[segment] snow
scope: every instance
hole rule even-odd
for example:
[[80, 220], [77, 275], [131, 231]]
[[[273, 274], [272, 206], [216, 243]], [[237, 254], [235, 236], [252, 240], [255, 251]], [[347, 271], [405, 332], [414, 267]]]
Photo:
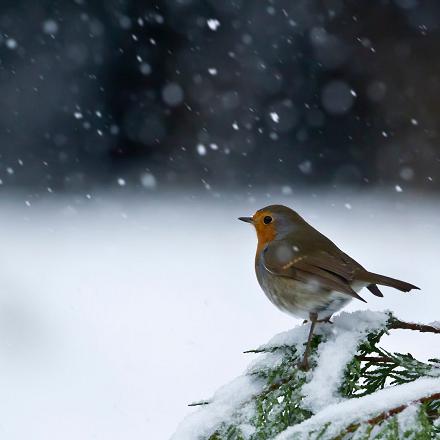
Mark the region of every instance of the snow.
[[[336, 392], [341, 382], [343, 369], [355, 352], [358, 343], [367, 332], [372, 330], [382, 328], [388, 319], [388, 315], [380, 312], [362, 311], [363, 312], [343, 313], [336, 318], [333, 325], [327, 324], [319, 326], [320, 333], [326, 335], [328, 341], [320, 346], [318, 366], [312, 373], [308, 383], [302, 387], [305, 395], [304, 406], [316, 412], [342, 399], [335, 399]], [[263, 390], [265, 382], [254, 378], [251, 373], [275, 367], [283, 361], [283, 353], [279, 350], [274, 352], [263, 355], [250, 364], [246, 371], [248, 375], [242, 376], [221, 389], [209, 400], [209, 404], [202, 407], [183, 421], [172, 438], [176, 440], [187, 440], [207, 437], [215, 431], [222, 421], [230, 419], [241, 405], [249, 401], [252, 396]], [[303, 345], [309, 330], [309, 325], [304, 325], [275, 336], [265, 345], [261, 347], [269, 348], [284, 345]]]
[[310, 174], [312, 171], [312, 162], [308, 160], [305, 160], [298, 165], [298, 167], [302, 173], [306, 174]]
[[207, 20], [207, 24], [209, 28], [213, 31], [216, 31], [220, 26], [220, 21], [216, 19], [212, 18], [211, 18]]
[[197, 149], [197, 153], [201, 156], [202, 156], [206, 155], [207, 151], [206, 146], [202, 144], [198, 144], [196, 148]]
[[42, 23], [43, 32], [50, 35], [53, 35], [57, 33], [59, 28], [58, 24], [55, 20], [51, 19], [47, 19]]
[[288, 196], [286, 195], [291, 195], [293, 192], [292, 188], [290, 188], [292, 187], [288, 185], [284, 185], [281, 187], [281, 191], [283, 195]]
[[146, 63], [141, 63], [140, 66], [140, 70], [143, 75], [150, 75], [152, 72], [152, 68], [150, 64]]
[[280, 122], [279, 121], [279, 117], [278, 113], [274, 112], [270, 112], [270, 118], [276, 123]]
[[193, 440], [196, 438], [206, 438], [212, 434], [222, 421], [230, 419], [233, 415], [235, 410], [248, 401], [256, 394], [262, 391], [264, 385], [264, 381], [255, 379], [248, 376], [240, 376], [229, 384], [219, 389], [213, 397], [211, 402], [185, 419], [179, 426], [176, 432], [171, 438], [171, 440]]
[[[360, 398], [350, 399], [339, 396], [338, 391], [342, 381], [345, 367], [355, 353], [359, 342], [370, 332], [384, 328], [389, 318], [388, 313], [365, 310], [350, 313], [344, 312], [334, 318], [333, 324], [320, 324], [316, 332], [325, 336], [325, 341], [320, 344], [317, 354], [317, 367], [307, 374], [307, 382], [302, 388], [303, 401], [301, 405], [316, 414], [302, 423], [288, 429], [275, 438], [278, 440], [303, 438], [307, 439], [311, 431], [323, 426], [327, 422], [331, 421], [332, 425], [323, 438], [332, 438], [350, 424], [361, 421], [406, 402], [410, 402], [440, 390], [440, 378], [423, 378], [412, 383], [382, 390], [376, 394]], [[284, 356], [280, 349], [262, 356], [250, 364], [246, 371], [247, 375], [242, 376], [222, 388], [209, 400], [209, 404], [201, 407], [182, 422], [173, 436], [173, 440], [188, 440], [196, 438], [207, 438], [220, 426], [222, 421], [237, 418], [244, 422], [247, 416], [252, 417], [247, 411], [253, 411], [252, 396], [264, 390], [264, 382], [251, 373], [273, 368], [281, 364]], [[278, 334], [267, 343], [259, 348], [272, 348], [287, 345], [294, 345], [301, 351], [309, 330], [309, 325], [301, 325], [289, 331]], [[407, 423], [410, 416], [415, 412], [410, 409], [401, 415], [402, 423]], [[241, 413], [241, 405], [245, 405], [245, 418]]]
[[440, 378], [422, 378], [410, 383], [396, 386], [380, 390], [373, 394], [331, 405], [305, 421], [299, 424], [289, 428], [277, 436], [274, 440], [303, 439], [307, 439], [309, 432], [322, 426], [328, 422], [332, 422], [323, 438], [331, 438], [336, 435], [342, 430], [349, 425], [369, 418], [380, 413], [399, 406], [404, 402], [411, 403], [422, 397], [431, 395], [440, 391]]
[[182, 87], [178, 84], [173, 82], [173, 83], [168, 84], [163, 88], [162, 93], [162, 98], [167, 105], [171, 107], [174, 107], [179, 105], [183, 102], [184, 98], [184, 93]]
[[[91, 187], [86, 193], [68, 197], [58, 197], [56, 189], [44, 199], [18, 193], [10, 200], [5, 195], [0, 201], [1, 260], [0, 319], [0, 405], [2, 438], [43, 440], [57, 438], [65, 440], [169, 438], [185, 416], [198, 411], [187, 404], [211, 397], [218, 387], [241, 374], [256, 356], [241, 352], [257, 347], [277, 333], [285, 331], [275, 342], [297, 338], [305, 341], [309, 325], [300, 326], [296, 337], [287, 330], [301, 323], [275, 309], [261, 291], [255, 278], [253, 263], [256, 242], [254, 230], [235, 218], [250, 215], [257, 209], [270, 203], [284, 203], [295, 208], [316, 227], [369, 269], [412, 282], [421, 287], [421, 291], [405, 294], [384, 287], [384, 299], [365, 294], [368, 304], [352, 301], [345, 311], [392, 309], [400, 319], [416, 322], [431, 322], [439, 319], [440, 298], [435, 264], [438, 260], [440, 209], [436, 199], [423, 199], [406, 191], [398, 195], [390, 188], [390, 198], [375, 194], [302, 192], [295, 186], [292, 194], [283, 194], [280, 187], [269, 187], [263, 192], [254, 189], [244, 196], [237, 191], [214, 199], [209, 193], [190, 191], [174, 194], [159, 193], [159, 182], [156, 191], [144, 190], [136, 197], [129, 197], [115, 185], [117, 194], [101, 194]], [[388, 347], [405, 353], [410, 350], [419, 359], [440, 358], [439, 336], [395, 329], [387, 340]], [[351, 201], [353, 209], [348, 211], [342, 205]]]
[[400, 428], [402, 432], [409, 430], [414, 426], [420, 408], [420, 404], [412, 404], [405, 409], [400, 413], [397, 416], [398, 423]]
[[18, 45], [17, 41], [13, 38], [8, 38], [5, 43], [7, 48], [11, 50], [17, 49]]
[[358, 345], [365, 335], [374, 330], [379, 329], [384, 327], [388, 319], [387, 313], [366, 311], [350, 313], [343, 312], [334, 319], [334, 325], [327, 324], [323, 326], [326, 331], [328, 339], [325, 343], [321, 344], [318, 350], [318, 366], [313, 370], [311, 379], [307, 384], [303, 386], [304, 397], [304, 406], [315, 413], [329, 405], [341, 401], [341, 397], [337, 396], [337, 392], [343, 380], [343, 373], [345, 366], [355, 354]]
[[153, 189], [156, 188], [157, 184], [157, 181], [155, 177], [152, 173], [148, 172], [146, 172], [142, 174], [140, 178], [142, 186], [145, 188], [149, 189]]

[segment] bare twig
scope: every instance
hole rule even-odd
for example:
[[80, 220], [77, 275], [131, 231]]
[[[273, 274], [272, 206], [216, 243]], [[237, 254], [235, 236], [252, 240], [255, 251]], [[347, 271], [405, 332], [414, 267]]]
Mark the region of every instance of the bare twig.
[[211, 402], [207, 401], [203, 401], [201, 402], [196, 402], [188, 404], [189, 407], [192, 407], [201, 406], [207, 405]]
[[414, 323], [410, 323], [398, 320], [399, 319], [393, 318], [392, 318], [388, 326], [389, 329], [405, 329], [423, 332], [435, 333], [440, 334], [440, 328], [428, 325]]
[[385, 362], [383, 363], [390, 362], [394, 362], [392, 358], [387, 356], [356, 356], [356, 359], [367, 362]]
[[266, 347], [260, 348], [247, 350], [242, 353], [246, 354], [251, 353], [257, 353], [255, 354], [262, 353], [270, 353], [279, 350], [288, 349], [290, 349], [295, 348], [289, 345], [285, 344], [286, 345], [274, 346], [273, 346], [265, 348]]

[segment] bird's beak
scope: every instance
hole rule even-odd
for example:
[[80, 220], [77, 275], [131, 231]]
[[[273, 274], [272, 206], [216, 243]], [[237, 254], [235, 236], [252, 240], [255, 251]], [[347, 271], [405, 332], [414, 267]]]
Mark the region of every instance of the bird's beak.
[[239, 217], [238, 219], [242, 221], [247, 223], [251, 223], [252, 225], [253, 221], [253, 218], [251, 217]]

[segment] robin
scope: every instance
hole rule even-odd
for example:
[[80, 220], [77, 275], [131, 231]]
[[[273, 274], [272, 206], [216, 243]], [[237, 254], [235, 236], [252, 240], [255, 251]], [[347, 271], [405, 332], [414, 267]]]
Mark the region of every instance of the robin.
[[258, 281], [262, 289], [271, 302], [281, 310], [295, 317], [310, 320], [311, 326], [305, 351], [299, 367], [305, 370], [309, 369], [308, 358], [314, 329], [317, 322], [329, 322], [332, 315], [345, 306], [354, 298], [366, 302], [358, 293], [364, 286], [374, 295], [381, 297], [383, 296], [377, 285], [389, 286], [404, 292], [419, 288], [409, 283], [368, 271], [341, 250], [330, 240], [311, 226], [297, 213], [288, 207], [280, 205], [271, 205], [259, 210], [251, 217], [240, 217], [239, 220], [252, 224], [256, 229], [258, 242], [255, 260], [255, 270]]

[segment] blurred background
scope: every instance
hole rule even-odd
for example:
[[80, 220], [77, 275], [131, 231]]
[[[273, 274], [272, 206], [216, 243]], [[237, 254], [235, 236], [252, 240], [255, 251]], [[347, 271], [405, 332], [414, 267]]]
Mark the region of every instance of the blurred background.
[[265, 1], [235, 0], [216, 1], [173, 0], [151, 1], [122, 0], [96, 1], [87, 0], [47, 1], [3, 0], [0, 15], [0, 123], [1, 161], [0, 176], [4, 191], [12, 187], [23, 188], [35, 197], [45, 191], [80, 191], [119, 185], [144, 190], [190, 185], [220, 190], [269, 183], [282, 186], [318, 184], [366, 187], [377, 185], [439, 191], [438, 115], [440, 96], [440, 4], [435, 0], [377, 0], [370, 2], [331, 0], [269, 0]]
[[[207, 398], [221, 385], [241, 373], [252, 358], [240, 352], [257, 347], [276, 333], [301, 323], [273, 308], [260, 290], [253, 271], [255, 232], [237, 219], [271, 203], [287, 203], [368, 269], [414, 283], [423, 289], [407, 296], [384, 287], [385, 299], [365, 294], [368, 304], [353, 301], [346, 309], [392, 310], [402, 319], [427, 323], [440, 320], [437, 268], [440, 257], [440, 146], [440, 3], [435, 0], [221, 0], [103, 1], [81, 0], [2, 0], [0, 10], [0, 415], [0, 437], [10, 440], [167, 439], [195, 401]], [[404, 330], [390, 336], [388, 349], [411, 352], [421, 359], [440, 357], [438, 340], [427, 335], [409, 335]]]

